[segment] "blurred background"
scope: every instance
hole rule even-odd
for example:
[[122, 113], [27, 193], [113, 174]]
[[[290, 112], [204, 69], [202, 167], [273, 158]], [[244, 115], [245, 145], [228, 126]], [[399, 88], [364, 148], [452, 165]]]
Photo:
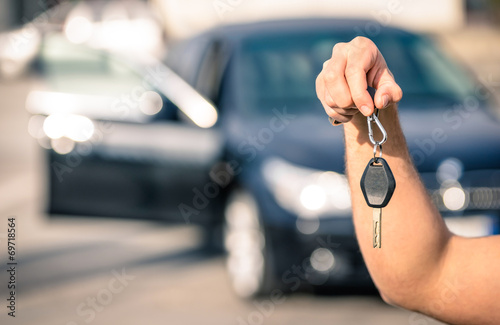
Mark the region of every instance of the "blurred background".
[[[386, 305], [380, 298], [363, 263], [354, 235], [348, 186], [344, 175], [342, 129], [330, 127], [315, 96], [314, 81], [335, 43], [366, 35], [377, 43], [405, 94], [399, 110], [412, 157], [428, 190], [451, 230], [463, 236], [482, 236], [500, 233], [500, 0], [343, 1], [185, 0], [116, 1], [0, 0], [0, 270], [0, 297], [8, 299], [8, 218], [16, 218], [16, 318], [3, 303], [0, 314], [2, 324], [222, 324], [441, 324], [435, 320]], [[443, 307], [449, 300], [435, 302]]]

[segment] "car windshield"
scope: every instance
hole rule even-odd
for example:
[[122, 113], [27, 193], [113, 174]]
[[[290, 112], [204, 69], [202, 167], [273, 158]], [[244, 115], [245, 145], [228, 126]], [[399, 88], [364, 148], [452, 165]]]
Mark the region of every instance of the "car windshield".
[[[300, 35], [270, 35], [247, 39], [242, 44], [236, 59], [236, 88], [241, 105], [246, 112], [253, 114], [265, 114], [275, 107], [286, 107], [297, 113], [310, 111], [312, 105], [318, 105], [315, 89], [315, 80], [322, 67], [323, 62], [331, 56], [331, 49], [335, 43], [349, 41], [354, 35], [341, 35], [304, 33]], [[404, 91], [402, 107], [409, 106], [427, 107], [446, 106], [459, 102], [472, 93], [473, 84], [469, 76], [439, 53], [428, 39], [404, 33], [383, 33], [371, 39], [378, 45], [397, 81]]]

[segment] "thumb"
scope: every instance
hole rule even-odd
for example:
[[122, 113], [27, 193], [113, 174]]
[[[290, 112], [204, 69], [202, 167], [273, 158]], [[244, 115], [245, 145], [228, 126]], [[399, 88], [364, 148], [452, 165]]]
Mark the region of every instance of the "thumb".
[[402, 98], [403, 93], [401, 89], [391, 76], [391, 77], [379, 83], [375, 94], [374, 101], [375, 106], [380, 109], [386, 107], [391, 104], [399, 102]]

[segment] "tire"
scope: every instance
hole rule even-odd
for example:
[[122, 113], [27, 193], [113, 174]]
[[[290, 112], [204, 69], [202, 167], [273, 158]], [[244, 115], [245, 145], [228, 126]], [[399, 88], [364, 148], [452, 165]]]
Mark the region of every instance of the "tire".
[[224, 213], [224, 244], [227, 254], [227, 259], [226, 264], [232, 287], [235, 293], [242, 298], [254, 298], [269, 293], [273, 288], [274, 282], [272, 256], [265, 230], [259, 211], [257, 204], [253, 196], [247, 191], [240, 189], [236, 189], [229, 195]]

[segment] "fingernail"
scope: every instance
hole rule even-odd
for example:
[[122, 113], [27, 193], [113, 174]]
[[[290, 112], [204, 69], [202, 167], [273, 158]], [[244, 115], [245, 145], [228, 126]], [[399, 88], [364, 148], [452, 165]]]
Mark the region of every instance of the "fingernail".
[[383, 106], [382, 106], [383, 108], [387, 107], [387, 106], [389, 102], [389, 97], [386, 93], [385, 96], [384, 94], [382, 98], [383, 102]]
[[361, 105], [360, 111], [366, 116], [370, 115], [370, 111], [371, 112], [369, 107], [365, 105], [363, 105], [362, 107]]

